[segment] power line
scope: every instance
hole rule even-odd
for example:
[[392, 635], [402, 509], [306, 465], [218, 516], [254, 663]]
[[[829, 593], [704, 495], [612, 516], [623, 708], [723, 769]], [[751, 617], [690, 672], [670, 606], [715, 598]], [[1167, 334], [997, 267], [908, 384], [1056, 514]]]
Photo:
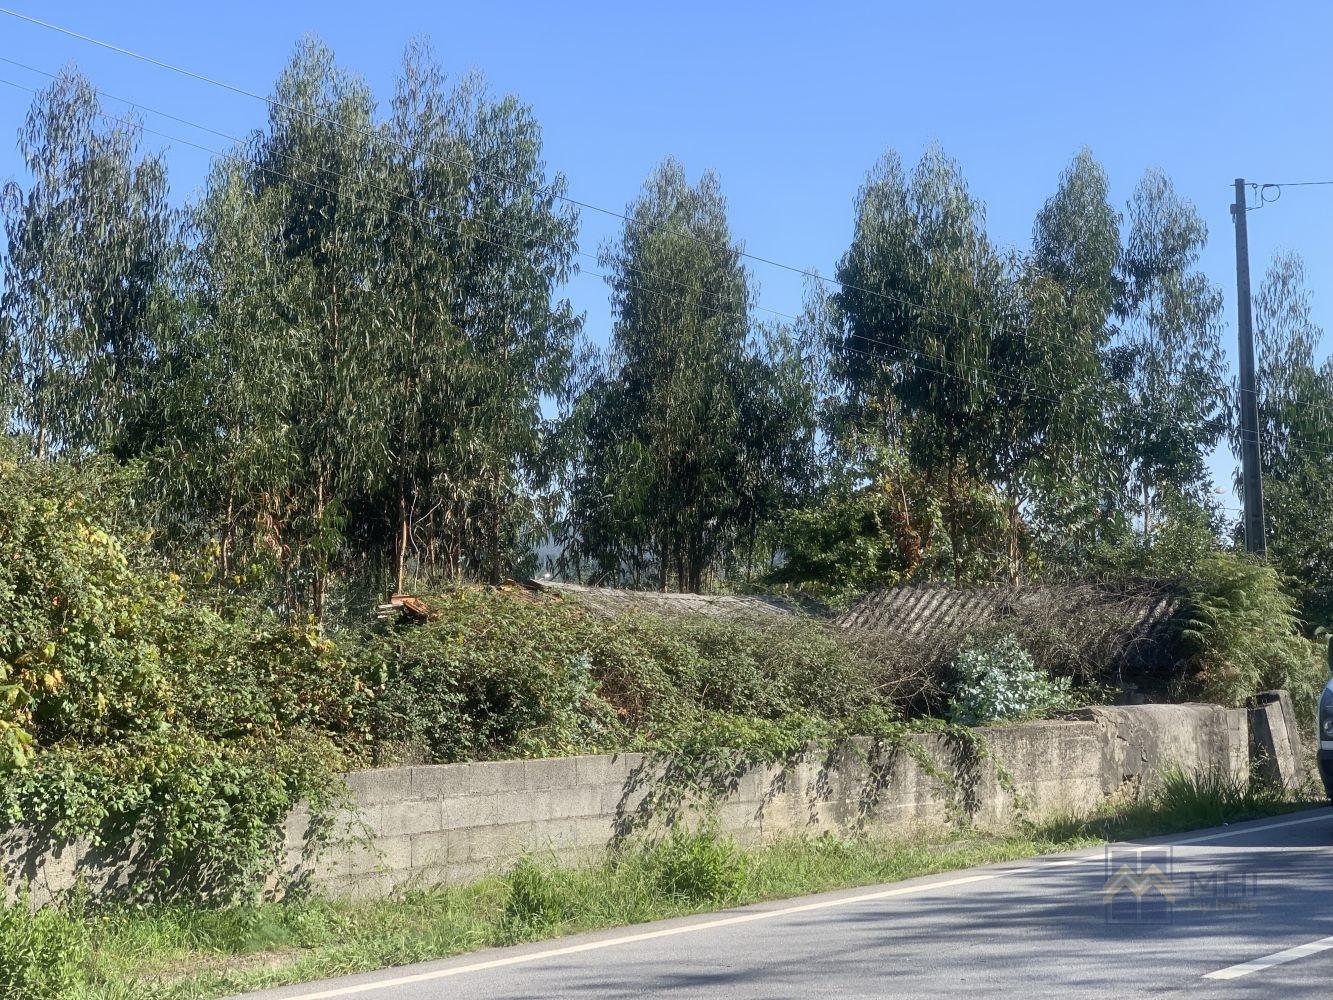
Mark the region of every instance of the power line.
[[[409, 153], [460, 165], [480, 173], [490, 173], [471, 164], [435, 153], [425, 153], [385, 135], [341, 122], [319, 113], [293, 107], [242, 87], [51, 22], [0, 6], [0, 13], [29, 23], [263, 103], [271, 108], [307, 117], [341, 130], [350, 131], [373, 141], [387, 143]], [[645, 223], [626, 214], [556, 192], [551, 192], [556, 199], [571, 205], [618, 219], [627, 225], [654, 229], [685, 238], [702, 245], [837, 287], [870, 295], [931, 315], [950, 320], [967, 322], [972, 319], [884, 291], [865, 287], [734, 247], [719, 245], [690, 233], [661, 224]], [[240, 142], [240, 140], [211, 128], [165, 112], [144, 108], [152, 113]], [[797, 320], [794, 316], [756, 304], [756, 308], [784, 319]], [[10, 59], [4, 61], [48, 76], [53, 75]], [[1027, 331], [1005, 330], [1009, 335], [1024, 338], [1028, 337]], [[1333, 184], [1333, 181], [1293, 182], [1303, 185]], [[578, 255], [600, 261], [598, 256], [576, 249]], [[113, 97], [126, 103], [142, 107], [135, 102]], [[659, 276], [663, 280], [679, 284], [669, 277]], [[497, 224], [481, 220], [486, 225], [497, 228]], [[706, 290], [695, 288], [698, 292], [706, 294]]]
[[[307, 117], [334, 128], [353, 132], [373, 141], [387, 143], [411, 154], [454, 164], [485, 174], [497, 175], [468, 163], [435, 153], [427, 153], [385, 135], [341, 122], [322, 114], [288, 105], [242, 87], [33, 16], [0, 6], [0, 13], [143, 62], [266, 104], [270, 108]], [[814, 270], [783, 262], [734, 247], [718, 244], [683, 230], [660, 223], [650, 223], [635, 219], [628, 214], [552, 191], [553, 198], [573, 206], [617, 219], [628, 225], [661, 231], [709, 247], [829, 285], [874, 296], [948, 319], [959, 320], [961, 316], [882, 291], [869, 288], [820, 274]], [[1023, 250], [1011, 244], [993, 244], [1009, 247], [1021, 254]], [[1027, 336], [1024, 332], [1015, 331], [1014, 336]]]
[[[238, 144], [244, 144], [247, 140], [196, 121], [165, 112], [132, 99], [119, 96], [94, 88], [98, 95], [123, 103], [133, 109], [144, 111], [211, 134]], [[151, 128], [136, 120], [109, 115], [98, 111], [99, 117], [224, 158], [229, 153]], [[292, 163], [309, 167], [336, 180], [345, 181], [349, 179], [348, 174], [299, 156], [278, 149], [278, 155]], [[377, 184], [364, 184], [367, 188], [388, 196], [412, 202], [424, 209], [431, 210], [439, 207], [410, 192], [384, 187]], [[705, 294], [707, 290], [700, 286], [686, 285], [671, 277], [652, 273], [628, 264], [630, 269], [654, 278]], [[485, 218], [472, 218], [464, 221], [478, 223], [490, 229], [519, 236], [527, 235], [520, 231]], [[1, 55], [1, 62], [53, 79], [58, 75]], [[754, 308], [791, 321], [799, 321], [800, 317], [756, 303]], [[0, 77], [0, 83], [35, 94], [36, 90]], [[582, 250], [573, 250], [576, 255], [600, 262], [598, 255]], [[284, 174], [278, 174], [285, 179], [304, 184], [301, 179]], [[515, 249], [514, 245], [497, 243], [492, 245]], [[456, 229], [461, 230], [464, 223], [460, 222]], [[439, 227], [445, 223], [434, 222]]]
[[[904, 361], [898, 363], [946, 377], [957, 378], [973, 385], [977, 383], [970, 375], [983, 375], [1008, 382], [1010, 386], [1061, 393], [1066, 397], [1083, 395], [1075, 390], [1065, 390], [1053, 384], [1046, 385], [1018, 376], [999, 371], [990, 366], [980, 366], [952, 360], [860, 334], [850, 333], [848, 337], [873, 345], [954, 368], [954, 373], [925, 365], [920, 362]], [[98, 111], [99, 117], [222, 157], [229, 155], [223, 151], [145, 126], [142, 122]], [[97, 91], [107, 97], [239, 143], [244, 140], [204, 125], [178, 116], [167, 114], [126, 99]], [[256, 163], [256, 168], [277, 177], [331, 194], [337, 193], [332, 189]], [[707, 296], [708, 290], [696, 285], [688, 285], [664, 275], [659, 275], [630, 265], [629, 269], [649, 277]], [[283, 153], [285, 158], [311, 167], [340, 180], [348, 180], [347, 175], [309, 160]], [[428, 225], [444, 229], [445, 224], [422, 219], [390, 207], [376, 206], [420, 226]], [[371, 190], [410, 200], [426, 208], [433, 207], [422, 199], [408, 193], [391, 191], [374, 185], [367, 185]], [[755, 308], [794, 322], [800, 322], [800, 317], [757, 304]], [[485, 238], [474, 233], [470, 237], [503, 249], [521, 249], [511, 244]], [[638, 288], [684, 305], [692, 305], [684, 300], [641, 285], [633, 285]], [[1065, 401], [1058, 396], [1033, 391], [1028, 394], [1035, 398], [1058, 404]], [[49, 77], [53, 74], [1, 56], [5, 62]], [[730, 310], [700, 302], [692, 304], [716, 314], [727, 314]], [[0, 82], [16, 89], [35, 94], [35, 89], [0, 77]], [[585, 273], [610, 282], [613, 276], [587, 269], [580, 269], [575, 273]], [[1307, 441], [1294, 435], [1288, 435], [1289, 439], [1321, 448], [1328, 447], [1327, 443]], [[843, 345], [848, 352], [868, 357], [878, 357], [872, 353]], [[1140, 415], [1129, 419], [1156, 426], [1151, 419]], [[905, 299], [896, 299], [904, 304], [923, 310], [927, 308]], [[505, 229], [486, 220], [479, 220], [493, 228]], [[575, 250], [579, 255], [596, 259], [595, 255]], [[1026, 336], [1018, 331], [1000, 330], [1016, 336]], [[961, 314], [945, 314], [954, 319], [965, 319]], [[695, 239], [701, 245], [714, 246], [709, 241]], [[13, 13], [1, 7], [0, 13]], [[1320, 404], [1301, 404], [1314, 407]], [[738, 311], [736, 316], [745, 316]]]
[[[354, 132], [374, 141], [388, 143], [406, 152], [460, 165], [480, 173], [490, 173], [470, 164], [434, 153], [424, 153], [407, 144], [373, 131], [349, 125], [318, 113], [290, 106], [258, 93], [228, 82], [6, 7], [0, 7], [0, 13], [29, 23], [263, 103], [269, 107], [311, 118], [338, 129]], [[962, 322], [965, 317], [891, 293], [865, 287], [734, 247], [719, 245], [690, 233], [660, 224], [645, 223], [626, 214], [552, 191], [553, 197], [565, 203], [621, 220], [626, 224], [660, 230], [727, 253], [790, 272], [829, 285], [874, 296], [924, 313]], [[219, 135], [227, 134], [164, 112], [151, 112]], [[780, 317], [795, 320], [793, 316], [757, 304], [756, 308]], [[1292, 182], [1289, 186], [1333, 185], [1333, 181]], [[1026, 338], [1027, 331], [1006, 330], [1011, 336]], [[585, 251], [575, 250], [580, 255], [600, 261], [596, 256]], [[22, 66], [13, 60], [5, 59], [12, 64]], [[485, 225], [495, 225], [483, 219]]]
[[[950, 360], [859, 334], [847, 334], [859, 340], [955, 367], [961, 372], [985, 373], [991, 377], [1006, 381], [1011, 385], [1038, 386], [1035, 382], [997, 370], [990, 366], [983, 367]], [[137, 101], [94, 88], [99, 95], [125, 104], [129, 106], [217, 136], [241, 145], [247, 140], [196, 121], [169, 113]], [[228, 156], [225, 152], [145, 126], [142, 122], [99, 113], [101, 117], [222, 157]], [[317, 162], [279, 150], [279, 155], [290, 162], [307, 166], [337, 180], [348, 180], [347, 175]], [[709, 293], [707, 289], [628, 264], [628, 268], [647, 277], [662, 281], [706, 297]], [[427, 210], [437, 207], [409, 192], [368, 184], [368, 188], [382, 194], [412, 202]], [[946, 313], [901, 297], [875, 292], [882, 297], [886, 297], [924, 312], [933, 312], [959, 321], [973, 319], [957, 313]], [[58, 78], [56, 74], [1, 55], [0, 61], [51, 79]], [[753, 308], [791, 322], [800, 322], [802, 318], [755, 302]], [[474, 219], [490, 229], [521, 236], [521, 232], [487, 219]], [[1002, 326], [998, 331], [1011, 336], [1026, 338], [1028, 333]], [[575, 249], [575, 254], [600, 263], [598, 255]], [[35, 90], [8, 80], [0, 80], [10, 86], [31, 93]], [[472, 234], [476, 238], [495, 246], [515, 249], [511, 244], [485, 240]], [[1057, 394], [1069, 392], [1051, 383], [1044, 387]], [[286, 174], [275, 174], [298, 183], [310, 183]], [[1299, 405], [1323, 409], [1321, 404], [1311, 402]], [[609, 276], [588, 271], [610, 281]], [[1051, 396], [1037, 396], [1054, 402]], [[461, 222], [454, 230], [461, 233]], [[707, 241], [699, 241], [712, 247]]]
[[[1046, 385], [985, 366], [967, 364], [860, 334], [850, 333], [847, 337], [922, 360], [904, 360], [897, 362], [919, 370], [976, 385], [975, 374], [1006, 381], [1012, 387], [1028, 388], [1030, 397], [1057, 404], [1064, 402], [1060, 396], [1047, 393], [1062, 393], [1066, 397], [1080, 398], [1083, 394], [1075, 390], [1064, 390], [1052, 384]], [[217, 156], [228, 155], [222, 151], [144, 126], [142, 122], [99, 111], [98, 116], [106, 120], [142, 130], [173, 142], [178, 142]], [[631, 286], [683, 305], [694, 305], [714, 314], [730, 314], [730, 310], [703, 302], [689, 303], [678, 297], [631, 282]], [[333, 189], [256, 163], [255, 167], [266, 173], [325, 193], [334, 194]], [[408, 220], [420, 227], [446, 228], [444, 223], [434, 222], [382, 205], [377, 207]], [[665, 281], [705, 295], [708, 291], [699, 286], [685, 285], [668, 277], [631, 267], [646, 277]], [[299, 158], [288, 157], [342, 180], [347, 180], [346, 175]], [[888, 360], [876, 354], [844, 344], [843, 349], [850, 353], [882, 361]], [[519, 249], [513, 245], [471, 234], [474, 239], [503, 249]], [[34, 89], [0, 77], [0, 83], [30, 93], [37, 93]], [[1158, 423], [1145, 416], [1125, 415], [1129, 420], [1156, 427]], [[799, 323], [799, 317], [758, 305], [767, 312]], [[1324, 443], [1310, 442], [1293, 434], [1288, 439], [1320, 448], [1329, 446]], [[582, 268], [579, 272], [611, 281], [611, 275]], [[225, 134], [185, 119], [176, 119], [182, 123], [229, 137]], [[927, 365], [923, 361], [954, 368], [953, 372]], [[384, 189], [370, 185], [371, 189], [384, 194]], [[425, 206], [424, 200], [407, 197]], [[365, 201], [352, 194], [352, 201]], [[744, 312], [736, 311], [737, 317], [744, 317]]]
[[[1028, 380], [999, 371], [990, 366], [982, 367], [953, 361], [859, 334], [849, 334], [857, 339], [957, 367], [961, 371], [984, 372], [992, 377], [1020, 385], [1037, 385]], [[163, 116], [186, 126], [202, 130], [239, 144], [245, 142], [241, 138], [189, 119], [163, 112], [133, 100], [97, 89], [96, 93], [134, 108]], [[98, 112], [100, 117], [222, 157], [228, 155], [222, 151], [145, 126], [142, 122]], [[627, 263], [628, 269], [650, 278], [654, 278], [706, 297], [710, 290], [697, 285], [691, 285], [665, 275], [657, 274]], [[308, 166], [338, 180], [348, 180], [346, 174], [299, 156], [279, 151], [279, 155], [291, 162]], [[410, 193], [368, 184], [369, 189], [398, 198], [409, 200], [426, 209], [437, 207]], [[755, 302], [753, 308], [798, 324], [802, 318]], [[0, 61], [54, 79], [57, 75], [1, 55]], [[490, 228], [521, 236], [521, 232], [484, 219], [475, 220]], [[1000, 332], [1017, 337], [1027, 338], [1026, 332], [1000, 327]], [[37, 91], [12, 81], [0, 79], [6, 85], [32, 93]], [[598, 255], [576, 249], [575, 254], [600, 262]], [[268, 171], [296, 183], [310, 183], [286, 174]], [[930, 310], [904, 298], [897, 301], [925, 311]], [[969, 318], [956, 313], [947, 313], [948, 318], [962, 321]], [[483, 240], [494, 245], [513, 249], [513, 245]], [[1053, 392], [1061, 392], [1060, 388], [1052, 384], [1046, 388]], [[461, 232], [462, 222], [454, 229]], [[610, 276], [598, 274], [610, 282]], [[432, 222], [437, 227], [444, 223]], [[331, 189], [319, 188], [329, 193]]]

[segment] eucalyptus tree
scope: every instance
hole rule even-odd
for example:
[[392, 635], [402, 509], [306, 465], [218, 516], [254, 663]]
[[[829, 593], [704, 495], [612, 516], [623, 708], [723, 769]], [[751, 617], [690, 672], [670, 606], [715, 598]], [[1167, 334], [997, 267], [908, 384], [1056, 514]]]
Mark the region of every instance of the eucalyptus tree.
[[306, 40], [280, 77], [271, 101], [268, 126], [215, 166], [203, 199], [192, 213], [193, 236], [185, 316], [164, 357], [156, 395], [171, 432], [155, 453], [159, 484], [188, 522], [216, 546], [222, 572], [239, 577], [236, 555], [252, 570], [268, 566], [280, 581], [280, 607], [292, 614], [323, 615], [331, 575], [346, 561], [351, 509], [388, 474], [382, 338], [387, 319], [377, 287], [384, 270], [383, 249], [393, 221], [380, 195], [388, 162], [375, 135], [374, 104], [365, 84], [340, 70], [323, 44]]
[[[822, 483], [819, 431], [819, 386], [811, 371], [811, 361], [801, 328], [804, 318], [793, 327], [783, 323], [760, 324], [741, 360], [739, 390], [739, 460], [735, 471], [738, 500], [737, 548], [734, 561], [742, 564], [747, 581], [757, 566], [759, 540], [783, 511], [805, 507], [817, 497]], [[771, 561], [774, 551], [765, 553]]]
[[167, 171], [160, 154], [140, 152], [141, 129], [136, 120], [105, 115], [93, 86], [74, 70], [65, 70], [35, 99], [19, 134], [19, 149], [31, 179], [26, 188], [14, 181], [5, 186], [2, 201], [7, 245], [0, 311], [6, 316], [7, 359], [16, 388], [14, 406], [17, 426], [31, 435], [38, 455], [56, 451], [77, 454], [102, 447], [126, 456], [138, 450], [137, 431], [144, 416], [136, 404], [155, 355], [162, 303], [161, 280], [177, 247], [176, 213], [167, 205]]
[[385, 152], [376, 135], [375, 103], [365, 82], [338, 68], [328, 47], [307, 39], [277, 81], [267, 130], [254, 137], [250, 150], [251, 183], [277, 225], [278, 302], [288, 337], [286, 410], [301, 468], [289, 491], [293, 505], [287, 522], [297, 559], [286, 567], [295, 604], [322, 618], [330, 574], [342, 557], [350, 501], [374, 488], [387, 475], [386, 428], [391, 416], [378, 383], [384, 372], [381, 342], [387, 329], [383, 298], [377, 285], [386, 237], [396, 223], [383, 202]]
[[630, 205], [619, 242], [602, 248], [601, 263], [608, 271], [616, 318], [607, 362], [592, 386], [585, 425], [590, 437], [572, 511], [585, 555], [610, 571], [654, 569], [657, 585], [697, 592], [707, 572], [730, 552], [745, 524], [745, 463], [755, 459], [746, 449], [744, 420], [755, 386], [749, 312], [753, 297], [751, 280], [730, 231], [718, 178], [709, 172], [691, 187], [679, 162], [668, 158], [649, 177], [640, 196]]
[[1120, 292], [1117, 309], [1120, 361], [1125, 377], [1123, 402], [1116, 419], [1127, 480], [1138, 493], [1145, 541], [1151, 538], [1154, 496], [1163, 489], [1204, 502], [1207, 495], [1206, 457], [1225, 432], [1223, 362], [1220, 340], [1221, 293], [1196, 266], [1207, 237], [1207, 228], [1193, 205], [1178, 195], [1168, 177], [1152, 169], [1145, 174], [1129, 201], [1127, 237], [1120, 265]]
[[457, 131], [468, 153], [463, 210], [463, 252], [458, 270], [454, 320], [470, 351], [469, 386], [459, 428], [454, 499], [447, 509], [459, 554], [474, 571], [495, 582], [544, 534], [551, 510], [550, 485], [554, 472], [546, 456], [554, 423], [544, 416], [543, 405], [565, 392], [582, 319], [556, 290], [573, 272], [578, 230], [578, 216], [567, 196], [563, 174], [548, 174], [543, 158], [543, 133], [530, 108], [512, 96], [493, 98], [475, 75], [461, 81], [452, 98]]
[[159, 418], [157, 437], [150, 442], [149, 480], [163, 513], [162, 538], [179, 551], [212, 551], [211, 571], [218, 584], [231, 589], [247, 582], [265, 589], [276, 573], [289, 591], [284, 602], [293, 610], [306, 606], [286, 580], [298, 544], [292, 518], [306, 466], [293, 416], [298, 381], [293, 371], [305, 361], [284, 293], [287, 280], [277, 202], [258, 193], [244, 149], [215, 161], [201, 197], [189, 210], [190, 251], [183, 258], [177, 283], [182, 295], [178, 322], [164, 335], [149, 398]]
[[853, 241], [836, 270], [842, 288], [833, 298], [840, 320], [830, 345], [836, 371], [845, 386], [850, 426], [904, 442], [914, 462], [940, 488], [954, 578], [986, 570], [994, 518], [991, 484], [997, 474], [997, 446], [1007, 416], [999, 405], [1001, 373], [991, 366], [991, 357], [1013, 316], [1009, 268], [984, 233], [984, 206], [969, 194], [956, 163], [933, 145], [907, 179], [896, 156], [890, 152], [871, 172], [858, 197]]
[[542, 157], [542, 132], [530, 109], [512, 97], [494, 98], [474, 74], [450, 86], [426, 46], [414, 43], [408, 50], [387, 127], [388, 189], [396, 221], [383, 238], [379, 287], [387, 330], [382, 339], [383, 398], [388, 412], [386, 445], [392, 461], [389, 478], [371, 499], [389, 517], [370, 515], [368, 529], [391, 525], [395, 587], [403, 588], [409, 550], [423, 569], [500, 580], [523, 556], [532, 536], [543, 530], [550, 472], [545, 461], [549, 426], [542, 407], [566, 387], [580, 319], [555, 290], [572, 272], [578, 217], [564, 197], [564, 177], [548, 175]]
[[[1300, 593], [1303, 614], [1311, 625], [1333, 625], [1333, 361], [1318, 362], [1316, 355], [1324, 333], [1315, 321], [1302, 258], [1290, 253], [1274, 257], [1254, 298], [1260, 445], [1265, 495], [1265, 523], [1270, 555]], [[1229, 432], [1234, 453], [1239, 454], [1241, 442], [1239, 423], [1233, 419]]]
[[362, 518], [369, 545], [387, 546], [392, 562], [392, 589], [404, 591], [410, 555], [421, 568], [441, 549], [453, 553], [458, 546], [443, 543], [438, 529], [445, 521], [438, 512], [453, 513], [468, 495], [469, 481], [460, 471], [468, 461], [469, 449], [464, 431], [478, 363], [457, 321], [460, 280], [468, 247], [464, 226], [470, 153], [458, 122], [458, 101], [425, 44], [412, 43], [407, 50], [386, 127], [389, 187], [384, 196], [398, 220], [385, 234], [379, 289], [386, 330], [381, 342], [381, 370], [386, 377], [376, 387], [387, 402], [386, 445], [390, 458], [389, 476], [368, 499]]
[[[1039, 210], [1034, 225], [1031, 256], [1020, 268], [1016, 285], [1020, 316], [1016, 326], [1021, 336], [1010, 338], [1003, 359], [1011, 418], [1004, 456], [1007, 479], [1018, 487], [1010, 490], [1011, 502], [1021, 497], [1039, 549], [1054, 563], [1083, 563], [1106, 533], [1105, 522], [1118, 516], [1123, 488], [1106, 421], [1119, 398], [1104, 361], [1112, 336], [1112, 313], [1117, 297], [1120, 248], [1119, 216], [1110, 203], [1107, 175], [1085, 147], [1062, 174], [1056, 191]], [[1011, 521], [1019, 508], [1012, 502]]]
[[[1254, 306], [1260, 446], [1265, 476], [1280, 475], [1284, 469], [1309, 457], [1324, 460], [1333, 456], [1333, 409], [1325, 395], [1330, 391], [1315, 357], [1324, 334], [1314, 318], [1303, 258], [1291, 252], [1274, 256], [1254, 297]], [[1229, 430], [1234, 451], [1240, 453], [1240, 428], [1234, 419]], [[1239, 391], [1233, 381], [1233, 395]]]

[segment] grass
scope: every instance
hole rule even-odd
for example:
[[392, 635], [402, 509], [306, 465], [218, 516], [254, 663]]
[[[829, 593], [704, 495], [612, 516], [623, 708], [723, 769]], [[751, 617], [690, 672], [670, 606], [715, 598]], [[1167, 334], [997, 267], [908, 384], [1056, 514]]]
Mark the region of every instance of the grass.
[[1115, 810], [1016, 826], [1009, 831], [943, 830], [912, 838], [877, 836], [793, 838], [748, 850], [708, 832], [677, 832], [659, 842], [623, 850], [587, 867], [564, 867], [547, 857], [525, 857], [504, 871], [467, 885], [406, 891], [392, 899], [360, 901], [305, 899], [210, 910], [181, 906], [94, 911], [74, 900], [63, 910], [48, 909], [33, 917], [20, 907], [0, 908], [0, 995], [17, 1000], [189, 1000], [444, 957], [480, 948], [647, 921], [744, 903], [897, 880], [1131, 838], [1173, 832], [1275, 814], [1311, 803], [1263, 785], [1245, 786], [1220, 773], [1191, 777], [1172, 773], [1154, 795]]

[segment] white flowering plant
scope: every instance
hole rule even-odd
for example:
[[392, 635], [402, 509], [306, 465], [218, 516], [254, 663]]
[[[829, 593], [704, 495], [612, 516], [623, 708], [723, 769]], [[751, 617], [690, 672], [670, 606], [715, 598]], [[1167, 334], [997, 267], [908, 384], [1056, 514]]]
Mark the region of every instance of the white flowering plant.
[[952, 682], [949, 711], [952, 721], [965, 725], [1032, 717], [1071, 707], [1070, 678], [1052, 676], [1036, 666], [1031, 657], [1014, 636], [1006, 635], [984, 644], [971, 644], [958, 652], [951, 664]]

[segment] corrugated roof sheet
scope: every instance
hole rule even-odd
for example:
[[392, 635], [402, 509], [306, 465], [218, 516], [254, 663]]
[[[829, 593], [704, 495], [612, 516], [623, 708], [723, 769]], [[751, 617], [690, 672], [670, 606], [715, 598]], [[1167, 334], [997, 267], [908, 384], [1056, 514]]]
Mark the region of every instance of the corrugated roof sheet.
[[706, 595], [650, 591], [639, 591], [597, 587], [554, 581], [529, 581], [525, 585], [536, 589], [571, 596], [595, 612], [612, 616], [632, 611], [643, 611], [666, 615], [694, 615], [727, 618], [744, 618], [786, 616], [803, 613], [797, 605], [776, 597], [753, 595]]
[[1179, 598], [1168, 591], [1148, 588], [1138, 592], [1087, 585], [1040, 585], [956, 587], [936, 584], [906, 585], [866, 593], [834, 621], [837, 626], [849, 630], [914, 637], [937, 632], [957, 633], [975, 630], [1009, 617], [1019, 617], [1043, 607], [1063, 607], [1076, 614], [1080, 604], [1114, 606], [1124, 615], [1126, 634], [1141, 637], [1155, 637], [1168, 630], [1179, 607]]

